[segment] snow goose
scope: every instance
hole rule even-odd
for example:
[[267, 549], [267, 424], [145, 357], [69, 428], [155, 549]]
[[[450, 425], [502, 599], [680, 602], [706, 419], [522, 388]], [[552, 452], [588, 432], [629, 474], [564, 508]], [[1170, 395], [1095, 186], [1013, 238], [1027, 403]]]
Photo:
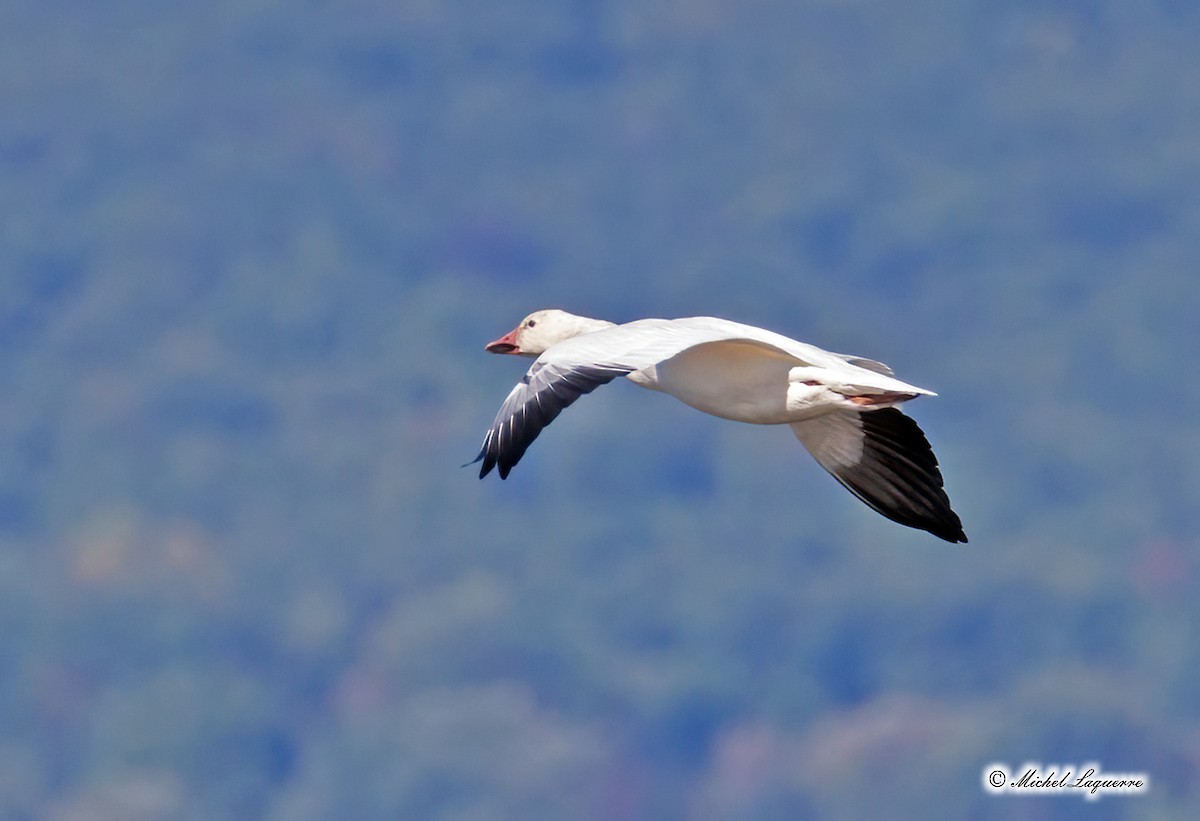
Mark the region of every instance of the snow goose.
[[644, 388], [665, 392], [698, 410], [730, 420], [764, 425], [787, 424], [816, 461], [865, 504], [892, 521], [926, 531], [949, 542], [967, 542], [959, 517], [951, 508], [934, 453], [919, 426], [893, 406], [932, 392], [897, 380], [888, 366], [873, 360], [833, 353], [757, 327], [717, 318], [645, 319], [619, 325], [551, 309], [529, 314], [516, 328], [484, 347], [488, 352], [536, 357], [534, 364], [508, 395], [487, 432], [475, 462], [481, 462], [480, 479], [495, 467], [504, 479], [542, 429], [579, 397], [621, 375]]

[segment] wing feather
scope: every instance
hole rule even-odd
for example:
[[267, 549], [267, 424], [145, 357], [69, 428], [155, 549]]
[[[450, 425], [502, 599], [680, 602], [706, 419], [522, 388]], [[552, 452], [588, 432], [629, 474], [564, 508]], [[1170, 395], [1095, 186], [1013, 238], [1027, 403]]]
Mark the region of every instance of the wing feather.
[[937, 460], [924, 434], [915, 422], [895, 408], [866, 411], [842, 411], [791, 424], [796, 436], [817, 461], [854, 495], [880, 514], [901, 524], [923, 530], [950, 542], [967, 542], [959, 516], [951, 508]]
[[479, 453], [470, 464], [482, 462], [479, 475], [481, 479], [496, 467], [503, 480], [544, 428], [548, 425], [567, 407], [583, 395], [636, 369], [630, 366], [597, 364], [571, 365], [537, 361], [507, 397], [486, 434]]

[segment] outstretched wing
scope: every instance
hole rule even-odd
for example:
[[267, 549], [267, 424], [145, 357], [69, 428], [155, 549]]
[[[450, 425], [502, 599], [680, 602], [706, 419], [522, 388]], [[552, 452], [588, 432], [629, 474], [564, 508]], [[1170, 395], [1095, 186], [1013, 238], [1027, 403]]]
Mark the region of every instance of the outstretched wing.
[[568, 365], [538, 360], [529, 370], [507, 397], [486, 434], [479, 454], [470, 464], [482, 461], [479, 475], [482, 480], [495, 466], [503, 480], [541, 431], [567, 407], [580, 397], [607, 383], [636, 369], [630, 366], [597, 364], [580, 364]]
[[968, 542], [959, 517], [952, 509], [945, 491], [937, 460], [924, 434], [915, 422], [894, 407], [869, 411], [838, 411], [791, 425], [796, 436], [817, 461], [843, 485], [874, 510], [893, 521], [929, 532], [949, 542]]

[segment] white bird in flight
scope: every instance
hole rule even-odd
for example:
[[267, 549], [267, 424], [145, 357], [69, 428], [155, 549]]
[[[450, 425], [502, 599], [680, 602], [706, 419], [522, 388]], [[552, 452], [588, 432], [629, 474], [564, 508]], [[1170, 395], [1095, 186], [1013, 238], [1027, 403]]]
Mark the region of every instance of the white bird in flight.
[[926, 531], [949, 542], [968, 542], [959, 518], [950, 506], [936, 457], [919, 426], [893, 406], [932, 392], [897, 380], [888, 366], [870, 359], [833, 353], [763, 329], [718, 318], [643, 319], [619, 325], [548, 308], [528, 315], [516, 328], [484, 347], [488, 352], [536, 357], [536, 361], [508, 395], [487, 432], [475, 462], [482, 461], [480, 479], [496, 467], [503, 480], [545, 426], [579, 397], [621, 375], [644, 388], [665, 392], [696, 409], [725, 419], [763, 425], [787, 424], [817, 462], [870, 508], [898, 523]]

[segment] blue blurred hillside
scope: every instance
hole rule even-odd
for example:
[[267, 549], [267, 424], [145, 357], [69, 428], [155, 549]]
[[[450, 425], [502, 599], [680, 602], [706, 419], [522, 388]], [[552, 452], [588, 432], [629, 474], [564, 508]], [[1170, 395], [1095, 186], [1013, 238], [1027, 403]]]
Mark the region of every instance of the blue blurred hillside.
[[[199, 5], [14, 0], [0, 14], [0, 817], [19, 819], [406, 819], [1185, 818], [1200, 812], [1199, 387], [1193, 360], [1200, 347], [1200, 6], [1186, 2], [911, 0], [549, 2], [217, 0]], [[954, 547], [871, 514], [814, 465], [787, 430], [730, 425], [624, 383], [605, 387], [562, 414], [504, 483], [462, 469], [525, 363], [486, 355], [481, 346], [542, 306], [611, 319], [716, 314], [892, 364], [901, 377], [941, 394], [908, 406], [934, 445], [972, 543]], [[1150, 773], [1152, 792], [1138, 798], [990, 797], [980, 787], [984, 764], [1036, 760]]]

